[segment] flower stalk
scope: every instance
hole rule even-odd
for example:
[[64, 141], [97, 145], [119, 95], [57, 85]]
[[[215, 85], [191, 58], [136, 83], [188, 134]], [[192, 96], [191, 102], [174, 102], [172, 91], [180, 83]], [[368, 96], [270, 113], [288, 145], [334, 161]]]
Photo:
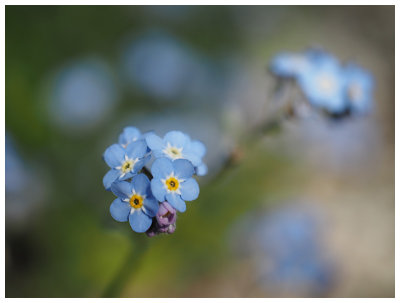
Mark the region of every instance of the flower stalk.
[[141, 234], [136, 236], [135, 242], [135, 246], [131, 248], [130, 252], [127, 255], [125, 260], [122, 264], [119, 270], [110, 283], [104, 292], [102, 297], [111, 298], [120, 297], [121, 293], [123, 292], [124, 288], [131, 277], [135, 276], [137, 271], [140, 269], [140, 265], [148, 249], [149, 245], [149, 240], [146, 235]]

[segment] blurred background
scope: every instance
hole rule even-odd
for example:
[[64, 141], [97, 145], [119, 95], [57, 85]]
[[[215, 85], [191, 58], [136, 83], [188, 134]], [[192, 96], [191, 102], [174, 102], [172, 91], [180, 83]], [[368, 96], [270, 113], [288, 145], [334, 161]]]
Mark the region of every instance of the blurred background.
[[[6, 213], [6, 297], [104, 297], [111, 285], [119, 284], [118, 297], [394, 297], [394, 6], [345, 6], [302, 7], [264, 6], [6, 6], [6, 131], [5, 135]], [[199, 179], [201, 194], [178, 219], [176, 233], [150, 238], [133, 232], [128, 225], [114, 221], [108, 212], [114, 195], [104, 190], [102, 179], [108, 168], [101, 158], [106, 147], [115, 142], [124, 126], [137, 126], [142, 132], [153, 130], [162, 137], [168, 130], [179, 129], [206, 143], [208, 150], [205, 160], [210, 174]], [[287, 120], [274, 132], [256, 138], [250, 133], [253, 121], [267, 117], [273, 79], [267, 72], [268, 61], [279, 51], [301, 51], [310, 46], [322, 46], [343, 61], [354, 60], [374, 74], [376, 83], [374, 111], [368, 116], [344, 119], [337, 123], [297, 119]], [[142, 245], [148, 246], [144, 254], [120, 279], [121, 271]]]

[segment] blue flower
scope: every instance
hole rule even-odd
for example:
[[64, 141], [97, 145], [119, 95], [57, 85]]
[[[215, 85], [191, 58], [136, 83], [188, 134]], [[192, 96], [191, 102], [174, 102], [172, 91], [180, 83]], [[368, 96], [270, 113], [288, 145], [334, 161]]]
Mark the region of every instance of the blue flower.
[[153, 151], [156, 158], [166, 157], [172, 160], [181, 159], [186, 159], [190, 161], [196, 169], [196, 173], [203, 175], [207, 173], [207, 166], [201, 161], [206, 152], [206, 146], [201, 142], [196, 140], [192, 141], [189, 136], [179, 131], [170, 131], [165, 135], [163, 139], [154, 134], [150, 134], [146, 137], [146, 141], [150, 149]]
[[347, 80], [346, 87], [346, 97], [348, 101], [348, 105], [351, 112], [360, 114], [368, 112], [371, 109], [373, 101], [373, 92], [375, 83], [373, 77], [371, 73], [354, 63], [349, 63], [345, 68], [344, 72]]
[[300, 73], [298, 78], [299, 84], [305, 95], [311, 104], [314, 106], [324, 109], [333, 114], [339, 114], [344, 112], [347, 108], [345, 96], [345, 86], [346, 80], [342, 69], [337, 59], [330, 54], [320, 51], [314, 51], [316, 52], [311, 52], [309, 56], [312, 63], [312, 66], [303, 73]]
[[123, 222], [129, 221], [131, 228], [136, 232], [141, 233], [147, 231], [150, 227], [152, 223], [152, 218], [156, 216], [159, 206], [159, 204], [152, 194], [149, 179], [143, 174], [138, 174], [132, 178], [131, 182], [122, 181], [116, 182], [111, 185], [111, 190], [118, 198], [114, 200], [110, 207], [110, 212], [112, 216], [116, 221]]
[[194, 168], [190, 161], [184, 159], [180, 159], [173, 161], [165, 157], [156, 159], [153, 164], [151, 170], [153, 177], [151, 181], [151, 188], [154, 196], [161, 202], [166, 201], [178, 211], [183, 212], [186, 210], [186, 206], [185, 201], [191, 201], [196, 199], [199, 194], [199, 187], [196, 181], [191, 177], [194, 173]]
[[109, 190], [112, 183], [117, 180], [124, 180], [128, 179], [132, 177], [140, 171], [150, 158], [151, 156], [147, 154], [147, 145], [145, 140], [138, 140], [128, 145], [125, 150], [120, 144], [114, 144], [107, 148], [104, 154], [104, 159], [107, 164], [112, 169], [103, 177], [103, 183], [106, 189]]

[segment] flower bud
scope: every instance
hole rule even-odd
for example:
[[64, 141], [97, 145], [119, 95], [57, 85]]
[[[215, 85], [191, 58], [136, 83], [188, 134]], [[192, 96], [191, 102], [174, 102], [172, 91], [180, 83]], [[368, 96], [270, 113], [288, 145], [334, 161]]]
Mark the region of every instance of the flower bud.
[[168, 202], [164, 202], [160, 204], [158, 212], [156, 216], [156, 219], [160, 227], [167, 227], [170, 225], [175, 224], [177, 215], [176, 216], [176, 211]]

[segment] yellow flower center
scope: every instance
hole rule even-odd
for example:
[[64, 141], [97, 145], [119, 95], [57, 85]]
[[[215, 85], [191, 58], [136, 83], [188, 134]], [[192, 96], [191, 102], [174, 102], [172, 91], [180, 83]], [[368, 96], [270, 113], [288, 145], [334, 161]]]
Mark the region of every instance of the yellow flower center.
[[129, 160], [125, 161], [121, 167], [121, 171], [124, 173], [130, 172], [133, 168], [134, 164], [134, 161], [132, 160]]
[[179, 150], [175, 147], [172, 147], [170, 150], [171, 153], [176, 156], [180, 155], [180, 154]]
[[168, 189], [168, 190], [172, 191], [176, 191], [179, 187], [179, 182], [175, 177], [172, 177], [168, 178], [165, 182]]
[[139, 208], [141, 208], [143, 204], [143, 197], [141, 195], [135, 194], [130, 198], [129, 202], [132, 207], [136, 209]]

